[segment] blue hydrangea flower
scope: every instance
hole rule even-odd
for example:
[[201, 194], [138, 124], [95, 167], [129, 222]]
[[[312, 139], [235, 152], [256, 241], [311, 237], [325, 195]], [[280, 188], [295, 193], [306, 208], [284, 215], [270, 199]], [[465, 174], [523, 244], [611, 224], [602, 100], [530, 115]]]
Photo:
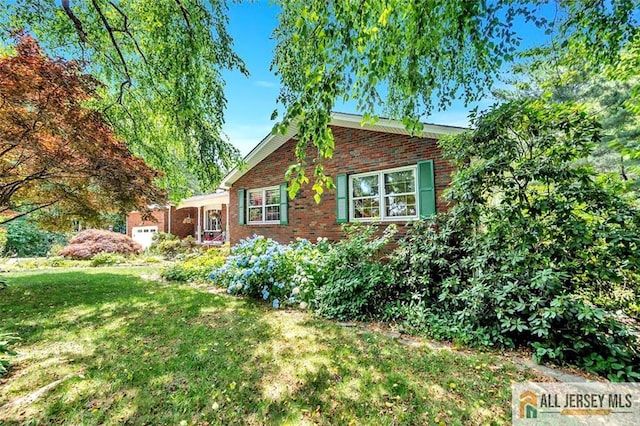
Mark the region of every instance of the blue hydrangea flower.
[[278, 309], [280, 305], [280, 304], [278, 299], [274, 299], [272, 303], [273, 308]]

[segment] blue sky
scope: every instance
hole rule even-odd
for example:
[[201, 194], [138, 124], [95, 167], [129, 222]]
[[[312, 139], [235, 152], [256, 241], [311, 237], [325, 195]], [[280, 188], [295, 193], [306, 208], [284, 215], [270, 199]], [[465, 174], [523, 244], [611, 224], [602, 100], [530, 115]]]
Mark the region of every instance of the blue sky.
[[224, 130], [232, 143], [241, 150], [242, 154], [246, 154], [270, 132], [274, 123], [269, 119], [276, 106], [276, 98], [279, 92], [279, 80], [269, 69], [276, 42], [270, 39], [271, 33], [277, 24], [277, 10], [269, 5], [268, 1], [253, 2], [231, 3], [229, 13], [230, 25], [228, 29], [234, 39], [235, 50], [245, 62], [250, 74], [249, 79], [238, 72], [225, 73], [227, 105]]
[[[275, 122], [270, 121], [271, 112], [277, 107], [275, 102], [279, 91], [279, 79], [269, 69], [275, 46], [275, 42], [269, 37], [277, 24], [277, 9], [269, 5], [268, 1], [231, 3], [229, 13], [229, 31], [234, 39], [235, 50], [245, 62], [251, 75], [247, 78], [237, 72], [225, 74], [227, 103], [224, 130], [231, 142], [245, 155], [270, 132]], [[467, 116], [470, 109], [459, 103], [452, 106], [445, 112], [434, 113], [427, 121], [433, 123], [464, 126], [468, 124]], [[341, 112], [358, 112], [350, 105], [340, 105], [335, 108]], [[489, 98], [479, 106], [485, 107], [493, 103]]]

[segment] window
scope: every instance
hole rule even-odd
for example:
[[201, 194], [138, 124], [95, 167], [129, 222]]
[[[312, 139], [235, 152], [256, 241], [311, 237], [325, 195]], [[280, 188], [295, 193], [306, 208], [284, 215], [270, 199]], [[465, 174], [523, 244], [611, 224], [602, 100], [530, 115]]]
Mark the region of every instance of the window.
[[280, 223], [280, 187], [272, 187], [270, 188], [266, 188], [250, 190], [247, 191], [247, 199], [248, 223]]
[[376, 172], [349, 176], [350, 195], [349, 199], [351, 220], [356, 221], [387, 220], [401, 220], [414, 219], [418, 217], [417, 195], [416, 190], [416, 167], [407, 167]]

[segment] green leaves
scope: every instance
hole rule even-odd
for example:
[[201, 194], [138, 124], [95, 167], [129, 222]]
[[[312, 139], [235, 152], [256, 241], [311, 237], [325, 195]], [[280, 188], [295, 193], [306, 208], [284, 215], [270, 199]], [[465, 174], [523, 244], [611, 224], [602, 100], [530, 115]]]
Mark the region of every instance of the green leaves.
[[14, 342], [20, 340], [14, 333], [0, 333], [0, 377], [4, 376], [8, 371], [10, 358], [16, 355], [15, 351], [12, 350], [11, 347]]
[[573, 104], [550, 104], [546, 100], [527, 99], [504, 104], [476, 118], [474, 131], [439, 140], [443, 151], [458, 166], [448, 196], [454, 203], [450, 213], [425, 224], [416, 224], [399, 246], [393, 258], [399, 305], [412, 312], [396, 309], [413, 328], [416, 315], [428, 322], [421, 327], [431, 336], [457, 340], [473, 344], [509, 347], [524, 345], [532, 347], [539, 361], [552, 360], [557, 363], [572, 363], [615, 380], [630, 380], [637, 374], [640, 357], [637, 338], [621, 320], [620, 310], [630, 316], [636, 316], [640, 277], [640, 214], [635, 203], [624, 192], [624, 187], [614, 176], [600, 177], [582, 160], [599, 140], [599, 124]]
[[221, 134], [225, 104], [223, 70], [237, 70], [246, 74], [244, 63], [232, 50], [232, 40], [226, 30], [227, 10], [225, 1], [161, 1], [143, 0], [112, 2], [97, 1], [71, 2], [67, 13], [55, 2], [44, 3], [31, 0], [21, 0], [3, 10], [0, 15], [9, 28], [24, 28], [35, 35], [45, 48], [68, 57], [82, 58], [87, 70], [105, 84], [100, 91], [100, 99], [92, 106], [103, 111], [119, 136], [127, 142], [133, 153], [143, 157], [148, 164], [165, 172], [160, 182], [178, 200], [201, 182], [203, 189], [215, 187], [239, 158], [239, 153]]
[[[439, 98], [438, 107], [445, 107], [461, 94], [468, 102], [477, 99], [486, 83], [486, 76], [491, 75], [499, 68], [494, 58], [506, 55], [508, 43], [489, 47], [477, 41], [482, 37], [491, 37], [501, 31], [510, 41], [511, 33], [507, 24], [497, 20], [490, 26], [482, 18], [494, 15], [479, 4], [456, 1], [417, 6], [414, 2], [396, 0], [391, 2], [376, 1], [363, 3], [335, 2], [329, 4], [297, 1], [281, 1], [280, 26], [273, 32], [278, 42], [273, 66], [283, 82], [283, 88], [279, 100], [287, 109], [283, 121], [283, 126], [299, 119], [299, 146], [315, 145], [320, 159], [331, 155], [332, 135], [326, 131], [330, 113], [338, 96], [345, 102], [354, 100], [367, 119], [380, 113], [379, 105], [383, 104], [390, 116], [403, 118], [408, 129], [415, 135], [423, 129], [418, 119], [432, 110], [431, 96]], [[474, 69], [468, 68], [469, 58], [476, 58]]]
[[[547, 1], [502, 1], [450, 0], [442, 1], [374, 0], [363, 2], [312, 2], [297, 0], [280, 0], [279, 27], [273, 32], [277, 43], [273, 67], [283, 83], [279, 100], [286, 109], [281, 125], [286, 127], [295, 120], [300, 120], [300, 146], [316, 145], [320, 161], [330, 139], [323, 133], [336, 100], [356, 103], [357, 109], [367, 117], [381, 114], [401, 120], [413, 135], [421, 130], [419, 122], [436, 110], [446, 109], [455, 101], [461, 100], [468, 104], [483, 98], [504, 64], [511, 62], [522, 53], [519, 30], [529, 24], [555, 37], [552, 46], [535, 45], [535, 50], [548, 54], [553, 50], [573, 49], [577, 46], [587, 46], [581, 60], [599, 65], [614, 63], [621, 49], [632, 40], [637, 45], [638, 6], [631, 1], [594, 2], [583, 0], [557, 2], [558, 13], [550, 21]], [[637, 65], [632, 65], [633, 75], [637, 75]]]

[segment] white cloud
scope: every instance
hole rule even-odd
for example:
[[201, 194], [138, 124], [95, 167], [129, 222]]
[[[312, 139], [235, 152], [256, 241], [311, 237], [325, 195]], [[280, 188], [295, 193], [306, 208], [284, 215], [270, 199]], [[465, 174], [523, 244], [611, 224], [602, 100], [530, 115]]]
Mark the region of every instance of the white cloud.
[[254, 85], [260, 87], [265, 88], [269, 88], [269, 89], [278, 87], [278, 84], [274, 82], [262, 80], [258, 80], [254, 82]]

